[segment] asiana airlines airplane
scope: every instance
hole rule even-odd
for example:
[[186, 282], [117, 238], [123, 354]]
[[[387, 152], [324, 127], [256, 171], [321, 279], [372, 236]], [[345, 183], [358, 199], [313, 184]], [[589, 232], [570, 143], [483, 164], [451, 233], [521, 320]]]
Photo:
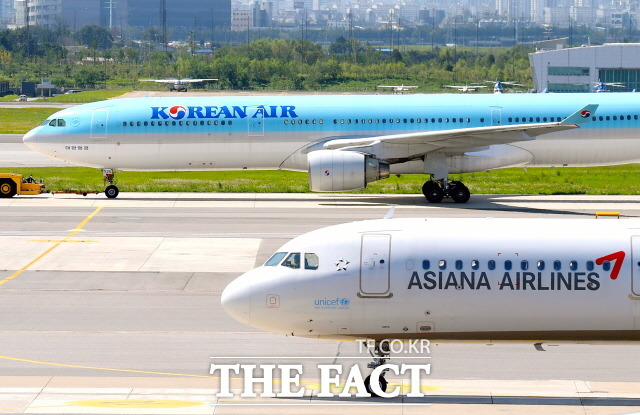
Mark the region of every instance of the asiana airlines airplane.
[[57, 159], [84, 166], [99, 168], [108, 182], [105, 192], [110, 199], [120, 192], [113, 179], [117, 170], [197, 170], [276, 169], [308, 171], [311, 191], [330, 192], [363, 189], [368, 183], [397, 174], [426, 174], [430, 176], [421, 189], [429, 202], [438, 203], [446, 196], [461, 204], [469, 200], [470, 192], [462, 182], [449, 180], [449, 174], [483, 171], [514, 166], [588, 166], [622, 164], [640, 160], [640, 95], [632, 93], [605, 94], [479, 94], [471, 96], [454, 94], [420, 95], [312, 95], [176, 97], [117, 99], [81, 105], [57, 112], [24, 136], [24, 143], [32, 149]]
[[341, 224], [313, 231], [297, 237], [285, 244], [263, 265], [240, 276], [226, 287], [221, 296], [222, 307], [235, 319], [250, 326], [278, 334], [314, 338], [341, 339], [365, 339], [376, 343], [374, 368], [384, 364], [390, 353], [381, 345], [398, 340], [457, 340], [555, 342], [640, 341], [640, 229], [636, 220], [598, 220], [456, 218], [452, 219], [382, 219]]

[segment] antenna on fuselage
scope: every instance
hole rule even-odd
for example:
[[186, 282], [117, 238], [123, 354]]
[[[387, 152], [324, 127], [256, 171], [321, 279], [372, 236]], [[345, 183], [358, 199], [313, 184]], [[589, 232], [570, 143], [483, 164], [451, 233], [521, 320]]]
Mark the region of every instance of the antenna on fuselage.
[[384, 217], [384, 219], [392, 219], [394, 214], [395, 208], [395, 206], [391, 207]]

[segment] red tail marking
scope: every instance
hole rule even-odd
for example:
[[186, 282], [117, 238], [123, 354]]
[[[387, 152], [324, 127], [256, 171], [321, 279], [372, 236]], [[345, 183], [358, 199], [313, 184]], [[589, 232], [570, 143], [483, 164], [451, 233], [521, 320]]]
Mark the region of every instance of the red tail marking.
[[605, 261], [615, 261], [611, 272], [610, 277], [613, 280], [617, 279], [626, 255], [624, 251], [619, 251], [599, 258], [594, 262], [598, 265], [602, 265]]

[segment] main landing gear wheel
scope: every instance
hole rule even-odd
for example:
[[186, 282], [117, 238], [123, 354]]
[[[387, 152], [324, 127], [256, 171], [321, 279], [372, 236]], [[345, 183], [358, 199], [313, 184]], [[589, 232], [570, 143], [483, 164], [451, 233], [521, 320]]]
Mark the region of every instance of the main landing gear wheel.
[[16, 195], [17, 191], [17, 188], [15, 182], [11, 180], [4, 180], [0, 181], [0, 197], [3, 198], [10, 198]]
[[462, 182], [458, 181], [453, 181], [449, 183], [449, 188], [448, 192], [451, 198], [457, 203], [466, 203], [470, 198], [470, 191]]
[[[365, 378], [364, 382], [366, 391], [373, 397], [381, 397], [373, 391], [371, 387], [371, 375], [370, 375]], [[380, 389], [382, 392], [386, 392], [388, 383], [389, 382], [385, 379], [384, 374], [381, 374], [378, 379], [379, 383]]]
[[115, 198], [118, 196], [119, 192], [119, 190], [117, 186], [113, 185], [109, 185], [105, 190], [105, 194], [107, 197], [108, 198]]
[[441, 202], [444, 196], [444, 193], [442, 189], [439, 184], [432, 180], [425, 182], [422, 188], [422, 191], [427, 200], [431, 203], [437, 203]]

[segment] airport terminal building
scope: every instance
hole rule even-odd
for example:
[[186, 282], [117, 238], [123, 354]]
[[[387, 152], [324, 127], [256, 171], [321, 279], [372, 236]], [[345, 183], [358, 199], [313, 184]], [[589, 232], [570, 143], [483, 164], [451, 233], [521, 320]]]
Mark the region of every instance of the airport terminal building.
[[[535, 89], [540, 92], [546, 90], [550, 92], [592, 92], [597, 82], [612, 83], [618, 83], [622, 86], [607, 86], [607, 91], [618, 92], [640, 90], [640, 44], [636, 43], [614, 44], [606, 44], [598, 46], [587, 46], [572, 48], [563, 48], [563, 42], [541, 44], [538, 51], [530, 54], [529, 58]], [[549, 46], [556, 46], [552, 50]]]

